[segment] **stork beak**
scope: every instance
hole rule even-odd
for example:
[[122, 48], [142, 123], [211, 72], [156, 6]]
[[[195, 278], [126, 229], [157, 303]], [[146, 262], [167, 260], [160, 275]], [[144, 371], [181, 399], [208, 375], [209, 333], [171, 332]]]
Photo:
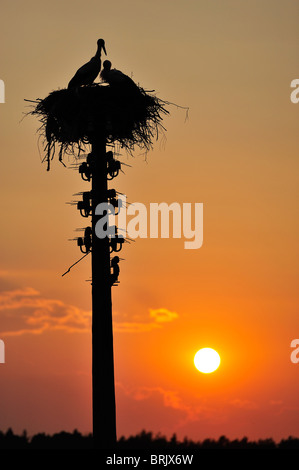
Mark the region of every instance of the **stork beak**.
[[102, 48], [105, 54], [106, 55], [107, 55], [106, 51], [105, 44], [103, 44]]

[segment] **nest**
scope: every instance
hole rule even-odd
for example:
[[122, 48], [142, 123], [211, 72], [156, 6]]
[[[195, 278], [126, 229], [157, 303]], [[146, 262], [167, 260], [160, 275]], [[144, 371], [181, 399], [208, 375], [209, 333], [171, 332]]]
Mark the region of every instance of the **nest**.
[[39, 116], [41, 124], [39, 131], [45, 139], [44, 151], [49, 170], [51, 161], [59, 148], [59, 160], [62, 161], [64, 153], [73, 153], [88, 144], [92, 143], [94, 139], [100, 136], [105, 139], [107, 144], [118, 142], [122, 148], [132, 152], [136, 146], [147, 151], [152, 148], [154, 139], [158, 139], [159, 132], [166, 130], [162, 125], [163, 115], [168, 114], [165, 105], [168, 104], [137, 86], [129, 89], [95, 84], [91, 86], [82, 87], [75, 89], [62, 89], [51, 92], [46, 98], [34, 101], [36, 105], [30, 114]]

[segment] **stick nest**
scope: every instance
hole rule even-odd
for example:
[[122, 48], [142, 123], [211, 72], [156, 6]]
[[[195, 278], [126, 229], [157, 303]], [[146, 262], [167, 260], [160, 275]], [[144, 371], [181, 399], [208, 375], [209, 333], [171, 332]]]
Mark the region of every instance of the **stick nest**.
[[62, 161], [64, 153], [72, 153], [90, 143], [98, 136], [102, 136], [108, 144], [118, 142], [122, 148], [132, 152], [136, 146], [147, 151], [152, 148], [154, 139], [158, 139], [159, 133], [166, 130], [162, 125], [163, 115], [169, 114], [165, 107], [167, 103], [137, 86], [133, 88], [116, 88], [104, 85], [95, 84], [91, 86], [82, 87], [75, 89], [62, 89], [51, 92], [46, 98], [33, 101], [36, 105], [29, 114], [37, 115], [42, 124], [39, 130], [44, 140], [45, 159], [48, 165], [47, 169], [50, 170], [50, 163], [58, 147], [59, 151], [59, 160]]

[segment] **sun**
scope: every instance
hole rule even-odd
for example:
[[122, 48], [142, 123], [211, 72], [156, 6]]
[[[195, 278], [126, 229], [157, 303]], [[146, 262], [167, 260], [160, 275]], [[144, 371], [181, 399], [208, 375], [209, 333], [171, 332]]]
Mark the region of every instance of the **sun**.
[[213, 372], [219, 367], [220, 363], [220, 357], [218, 353], [214, 349], [210, 348], [203, 348], [198, 351], [197, 352], [194, 357], [194, 364], [195, 366], [200, 372], [205, 373], [209, 373]]

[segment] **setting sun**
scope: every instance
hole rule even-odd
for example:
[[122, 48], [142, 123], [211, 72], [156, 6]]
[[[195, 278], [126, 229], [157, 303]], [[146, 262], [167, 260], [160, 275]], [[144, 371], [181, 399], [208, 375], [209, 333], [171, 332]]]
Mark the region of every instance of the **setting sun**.
[[198, 351], [197, 352], [194, 357], [194, 362], [195, 366], [200, 372], [205, 373], [209, 373], [213, 372], [219, 367], [220, 363], [220, 357], [218, 353], [214, 349], [208, 348], [203, 348]]

